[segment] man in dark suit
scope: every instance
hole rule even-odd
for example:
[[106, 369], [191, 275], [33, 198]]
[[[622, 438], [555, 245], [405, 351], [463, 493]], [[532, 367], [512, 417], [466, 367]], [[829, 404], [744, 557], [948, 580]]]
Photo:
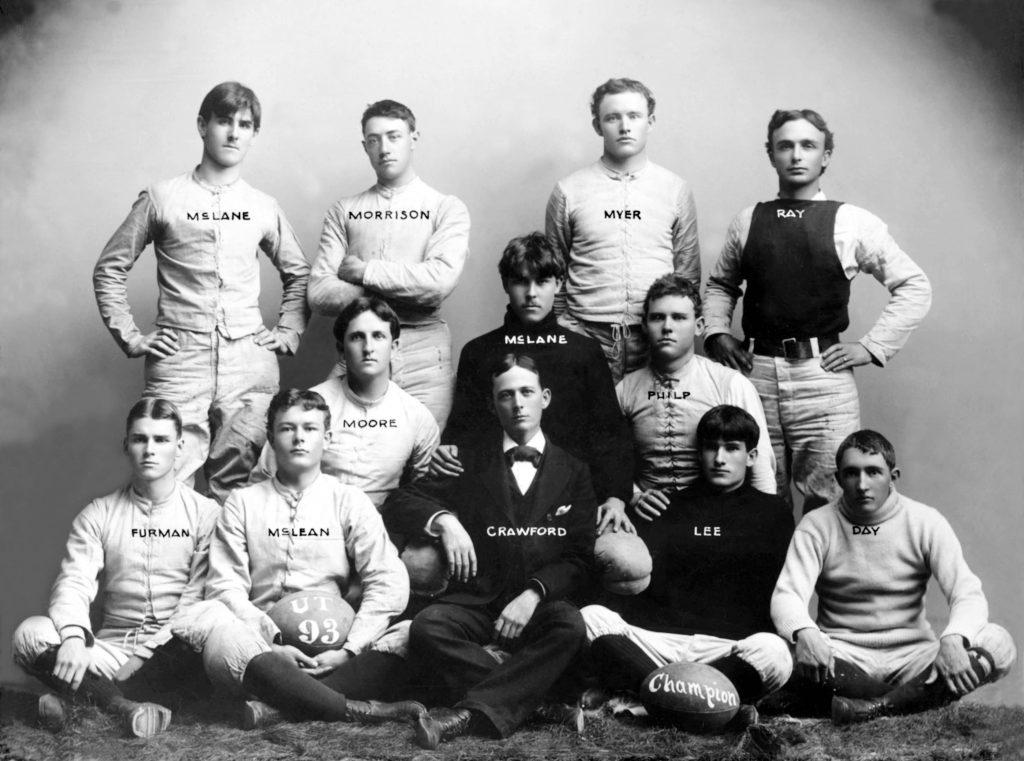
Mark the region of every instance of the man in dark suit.
[[[447, 591], [413, 620], [410, 633], [410, 655], [445, 691], [454, 708], [435, 708], [419, 720], [416, 733], [419, 745], [433, 750], [444, 739], [468, 733], [507, 737], [540, 705], [546, 693], [579, 653], [585, 642], [585, 626], [577, 608], [567, 600], [591, 571], [596, 503], [587, 466], [546, 439], [541, 429], [541, 414], [551, 400], [550, 390], [543, 387], [535, 361], [523, 354], [504, 355], [492, 373], [492, 402], [504, 432], [478, 448], [461, 452], [464, 470], [460, 477], [414, 484], [391, 495], [384, 514], [389, 528], [409, 535], [418, 531], [440, 537], [449, 565], [450, 581]], [[509, 653], [500, 664], [492, 653], [494, 645]]]

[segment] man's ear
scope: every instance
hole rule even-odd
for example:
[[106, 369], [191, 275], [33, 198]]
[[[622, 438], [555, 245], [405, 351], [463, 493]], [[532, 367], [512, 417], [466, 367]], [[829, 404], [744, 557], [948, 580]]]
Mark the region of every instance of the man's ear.
[[333, 430], [327, 429], [324, 434], [324, 440], [327, 445], [331, 442], [333, 435]]
[[650, 114], [648, 118], [649, 130], [653, 130], [656, 125], [656, 119], [655, 114]]
[[549, 388], [543, 388], [541, 394], [542, 406], [541, 404], [542, 409], [546, 409], [549, 406], [552, 396], [551, 392]]
[[592, 126], [595, 132], [599, 136], [601, 136], [601, 132], [599, 120], [596, 116], [592, 120]]
[[127, 436], [125, 436], [122, 441], [122, 449], [124, 454], [127, 455], [128, 453], [128, 440]]
[[702, 336], [706, 329], [706, 324], [703, 316], [698, 316], [695, 321], [695, 336]]
[[185, 441], [184, 436], [179, 434], [176, 445], [177, 450], [176, 457], [182, 453]]
[[201, 138], [205, 138], [207, 130], [207, 120], [202, 116], [200, 114], [197, 118], [197, 129]]
[[756, 447], [755, 448], [749, 449], [747, 453], [747, 458], [746, 465], [748, 468], [754, 466], [756, 459], [757, 461], [758, 451]]
[[900, 477], [901, 473], [899, 467], [893, 467], [891, 471], [891, 480], [893, 484], [898, 481]]
[[417, 144], [420, 137], [420, 132], [417, 130], [415, 130], [410, 133], [411, 140], [412, 146], [411, 144], [411, 149], [415, 149], [416, 144]]

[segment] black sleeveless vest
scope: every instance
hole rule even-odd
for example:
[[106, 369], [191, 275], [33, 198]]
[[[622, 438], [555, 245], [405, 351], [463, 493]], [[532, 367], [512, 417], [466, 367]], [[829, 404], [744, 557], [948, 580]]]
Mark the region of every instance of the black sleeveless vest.
[[790, 337], [801, 338], [836, 336], [849, 326], [848, 308], [850, 284], [840, 264], [834, 241], [835, 217], [841, 202], [785, 199], [756, 204], [741, 259], [741, 271], [746, 284], [743, 306], [742, 326], [746, 337], [779, 340]]

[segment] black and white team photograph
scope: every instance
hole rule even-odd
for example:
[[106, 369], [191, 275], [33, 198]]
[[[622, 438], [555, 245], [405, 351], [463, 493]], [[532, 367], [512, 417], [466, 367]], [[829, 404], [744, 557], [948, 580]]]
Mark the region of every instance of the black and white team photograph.
[[1024, 8], [1012, 0], [670, 0], [555, 2], [183, 0], [0, 0], [0, 506], [0, 758], [15, 761], [358, 759], [725, 759], [729, 761], [1024, 759], [1024, 587], [1018, 560], [1024, 529], [1024, 471], [1016, 459], [1024, 368]]

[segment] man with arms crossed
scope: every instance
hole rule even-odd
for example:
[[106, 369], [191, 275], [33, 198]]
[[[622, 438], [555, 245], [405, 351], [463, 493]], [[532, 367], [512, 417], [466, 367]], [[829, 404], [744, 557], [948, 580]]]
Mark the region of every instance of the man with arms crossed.
[[[61, 570], [52, 588], [48, 615], [27, 618], [14, 632], [12, 648], [15, 663], [60, 693], [88, 697], [104, 709], [120, 717], [132, 735], [146, 738], [169, 726], [172, 711], [155, 703], [139, 703], [125, 698], [125, 691], [170, 692], [180, 684], [160, 678], [170, 674], [180, 680], [183, 670], [201, 674], [201, 666], [179, 648], [167, 647], [172, 638], [168, 621], [173, 613], [201, 600], [206, 575], [210, 540], [219, 506], [175, 480], [174, 464], [183, 447], [181, 418], [172, 403], [149, 397], [135, 404], [128, 414], [124, 449], [132, 470], [130, 483], [113, 494], [92, 501], [74, 520]], [[39, 717], [43, 723], [56, 729], [65, 722], [67, 711], [63, 699], [51, 693], [39, 698]], [[90, 605], [97, 594], [100, 574], [104, 579], [101, 629], [94, 634], [90, 622]], [[161, 662], [157, 669], [147, 668], [151, 658]]]
[[413, 155], [419, 136], [414, 115], [404, 104], [384, 99], [369, 106], [362, 115], [363, 147], [377, 176], [377, 184], [362, 193], [342, 199], [328, 210], [309, 284], [308, 301], [315, 312], [334, 315], [358, 296], [377, 294], [387, 299], [399, 315], [403, 336], [391, 359], [391, 376], [394, 382], [423, 403], [442, 428], [452, 405], [451, 335], [440, 315], [441, 302], [454, 290], [468, 254], [470, 222], [467, 208], [458, 198], [441, 194], [419, 179], [413, 166]]
[[498, 266], [503, 288], [510, 299], [503, 326], [470, 341], [463, 349], [459, 361], [453, 410], [431, 466], [432, 474], [458, 476], [462, 471], [458, 455], [460, 448], [477, 446], [481, 436], [493, 435], [500, 430], [491, 399], [490, 371], [496, 361], [512, 350], [526, 351], [539, 363], [551, 394], [551, 402], [544, 412], [544, 434], [589, 465], [598, 499], [598, 534], [610, 523], [614, 529], [628, 524], [624, 509], [632, 495], [632, 451], [630, 433], [618, 405], [607, 364], [599, 344], [593, 339], [559, 325], [553, 310], [554, 298], [566, 279], [564, 258], [540, 232], [511, 239], [505, 249]]
[[[653, 565], [651, 585], [637, 596], [614, 598], [612, 608], [590, 605], [582, 610], [591, 646], [592, 660], [605, 689], [638, 692], [645, 678], [658, 667], [681, 661], [706, 663], [718, 669], [736, 686], [742, 704], [751, 705], [766, 694], [783, 686], [791, 674], [792, 661], [785, 642], [773, 632], [769, 608], [772, 588], [782, 566], [793, 527], [792, 513], [781, 498], [758, 491], [748, 483], [748, 469], [757, 460], [760, 430], [752, 415], [737, 407], [724, 405], [711, 408], [698, 422], [696, 437], [701, 475], [690, 487], [671, 496], [667, 513], [655, 524], [641, 523], [638, 530], [651, 550]], [[586, 708], [595, 708], [606, 694], [588, 691], [583, 701]], [[757, 712], [748, 707], [733, 726], [756, 722]]]
[[[185, 444], [178, 468], [178, 477], [190, 483], [202, 467], [211, 496], [222, 502], [232, 488], [246, 482], [265, 440], [263, 422], [268, 404], [280, 381], [276, 354], [295, 354], [307, 320], [305, 293], [309, 269], [294, 234], [276, 201], [240, 180], [242, 164], [261, 126], [261, 106], [253, 91], [234, 81], [216, 85], [202, 101], [197, 122], [204, 149], [201, 163], [192, 171], [144, 189], [131, 211], [101, 253], [94, 270], [94, 289], [102, 319], [126, 355], [146, 358], [144, 395], [174, 401], [183, 416]], [[135, 324], [127, 301], [126, 280], [136, 260], [151, 241], [156, 252], [159, 293], [157, 331], [144, 335]], [[278, 323], [271, 331], [264, 327], [259, 306], [260, 280], [257, 252], [262, 251], [278, 269], [284, 286]]]
[[[410, 655], [415, 668], [424, 669], [446, 693], [444, 701], [454, 708], [436, 708], [418, 721], [417, 742], [424, 748], [436, 748], [443, 740], [470, 732], [501, 737], [508, 737], [535, 709], [584, 645], [584, 625], [577, 608], [568, 601], [592, 568], [595, 501], [586, 466], [546, 438], [540, 420], [551, 399], [535, 363], [528, 355], [508, 354], [492, 369], [492, 400], [503, 430], [477, 448], [462, 451], [464, 471], [458, 478], [419, 482], [396, 492], [387, 503], [386, 519], [408, 535], [418, 531], [441, 535], [453, 574], [446, 593], [414, 618], [410, 633]], [[511, 654], [499, 664], [488, 649], [493, 644]], [[554, 718], [578, 722], [582, 717], [576, 709]]]
[[[804, 497], [804, 513], [837, 496], [830, 464], [837, 445], [860, 425], [858, 396], [852, 368], [872, 362], [882, 367], [903, 345], [930, 308], [931, 288], [925, 273], [897, 245], [880, 219], [856, 206], [826, 199], [819, 182], [830, 162], [834, 142], [832, 133], [819, 113], [806, 109], [775, 112], [769, 121], [766, 148], [779, 182], [779, 198], [745, 209], [733, 221], [706, 289], [707, 352], [712, 358], [749, 375], [761, 397], [775, 454], [778, 492], [789, 500], [791, 480]], [[869, 273], [890, 291], [889, 303], [870, 331], [857, 342], [840, 342], [839, 334], [847, 328], [850, 281], [860, 272]], [[743, 316], [744, 345], [730, 334], [732, 312], [745, 280]]]
[[699, 420], [709, 409], [723, 404], [730, 404], [746, 410], [758, 425], [757, 457], [753, 462], [751, 483], [764, 493], [775, 494], [771, 450], [760, 400], [752, 384], [739, 373], [695, 354], [694, 341], [704, 330], [699, 293], [696, 284], [676, 274], [667, 274], [652, 284], [643, 303], [643, 325], [651, 346], [650, 365], [623, 378], [616, 389], [621, 407], [632, 428], [636, 461], [633, 506], [641, 520], [652, 521], [668, 508], [672, 492], [684, 488], [698, 478], [700, 471], [700, 454], [696, 434]]
[[[835, 460], [842, 497], [804, 516], [797, 528], [772, 598], [771, 611], [778, 633], [795, 645], [793, 689], [808, 692], [813, 709], [831, 709], [833, 720], [840, 724], [867, 720], [881, 715], [909, 713], [943, 705], [1005, 675], [1015, 659], [1016, 648], [1006, 629], [988, 621], [988, 606], [979, 580], [967, 566], [960, 544], [946, 519], [936, 510], [902, 496], [895, 489], [899, 474], [892, 445], [881, 434], [865, 429], [849, 435], [839, 446]], [[924, 601], [928, 578], [934, 577], [950, 606], [949, 621], [938, 640], [926, 619]], [[808, 605], [813, 594], [818, 594], [816, 621], [809, 616]]]
[[[274, 478], [234, 491], [225, 504], [212, 543], [206, 602], [190, 616], [174, 621], [174, 632], [204, 653], [204, 662], [212, 681], [232, 691], [251, 693], [293, 717], [336, 721], [400, 718], [423, 710], [418, 704], [389, 705], [348, 699], [354, 692], [384, 690], [388, 685], [363, 678], [367, 652], [406, 605], [409, 594], [408, 577], [375, 507], [362, 492], [320, 472], [323, 449], [331, 438], [330, 410], [317, 393], [292, 389], [278, 392], [268, 409], [268, 429], [277, 465]], [[320, 591], [343, 596], [355, 572], [362, 581], [362, 599], [342, 647], [310, 657], [293, 646], [280, 644], [280, 630], [266, 613], [283, 596], [296, 591]], [[245, 725], [253, 728], [266, 721], [267, 706], [255, 700], [246, 705]]]
[[648, 344], [639, 328], [641, 304], [650, 284], [661, 275], [673, 271], [700, 285], [700, 259], [694, 199], [688, 184], [682, 178], [648, 160], [646, 148], [649, 132], [655, 127], [655, 99], [647, 87], [634, 79], [610, 79], [593, 92], [591, 107], [593, 129], [603, 140], [603, 154], [597, 162], [559, 181], [549, 199], [546, 212], [546, 234], [568, 262], [564, 309], [557, 307], [564, 324], [599, 340], [615, 381], [645, 364]]

